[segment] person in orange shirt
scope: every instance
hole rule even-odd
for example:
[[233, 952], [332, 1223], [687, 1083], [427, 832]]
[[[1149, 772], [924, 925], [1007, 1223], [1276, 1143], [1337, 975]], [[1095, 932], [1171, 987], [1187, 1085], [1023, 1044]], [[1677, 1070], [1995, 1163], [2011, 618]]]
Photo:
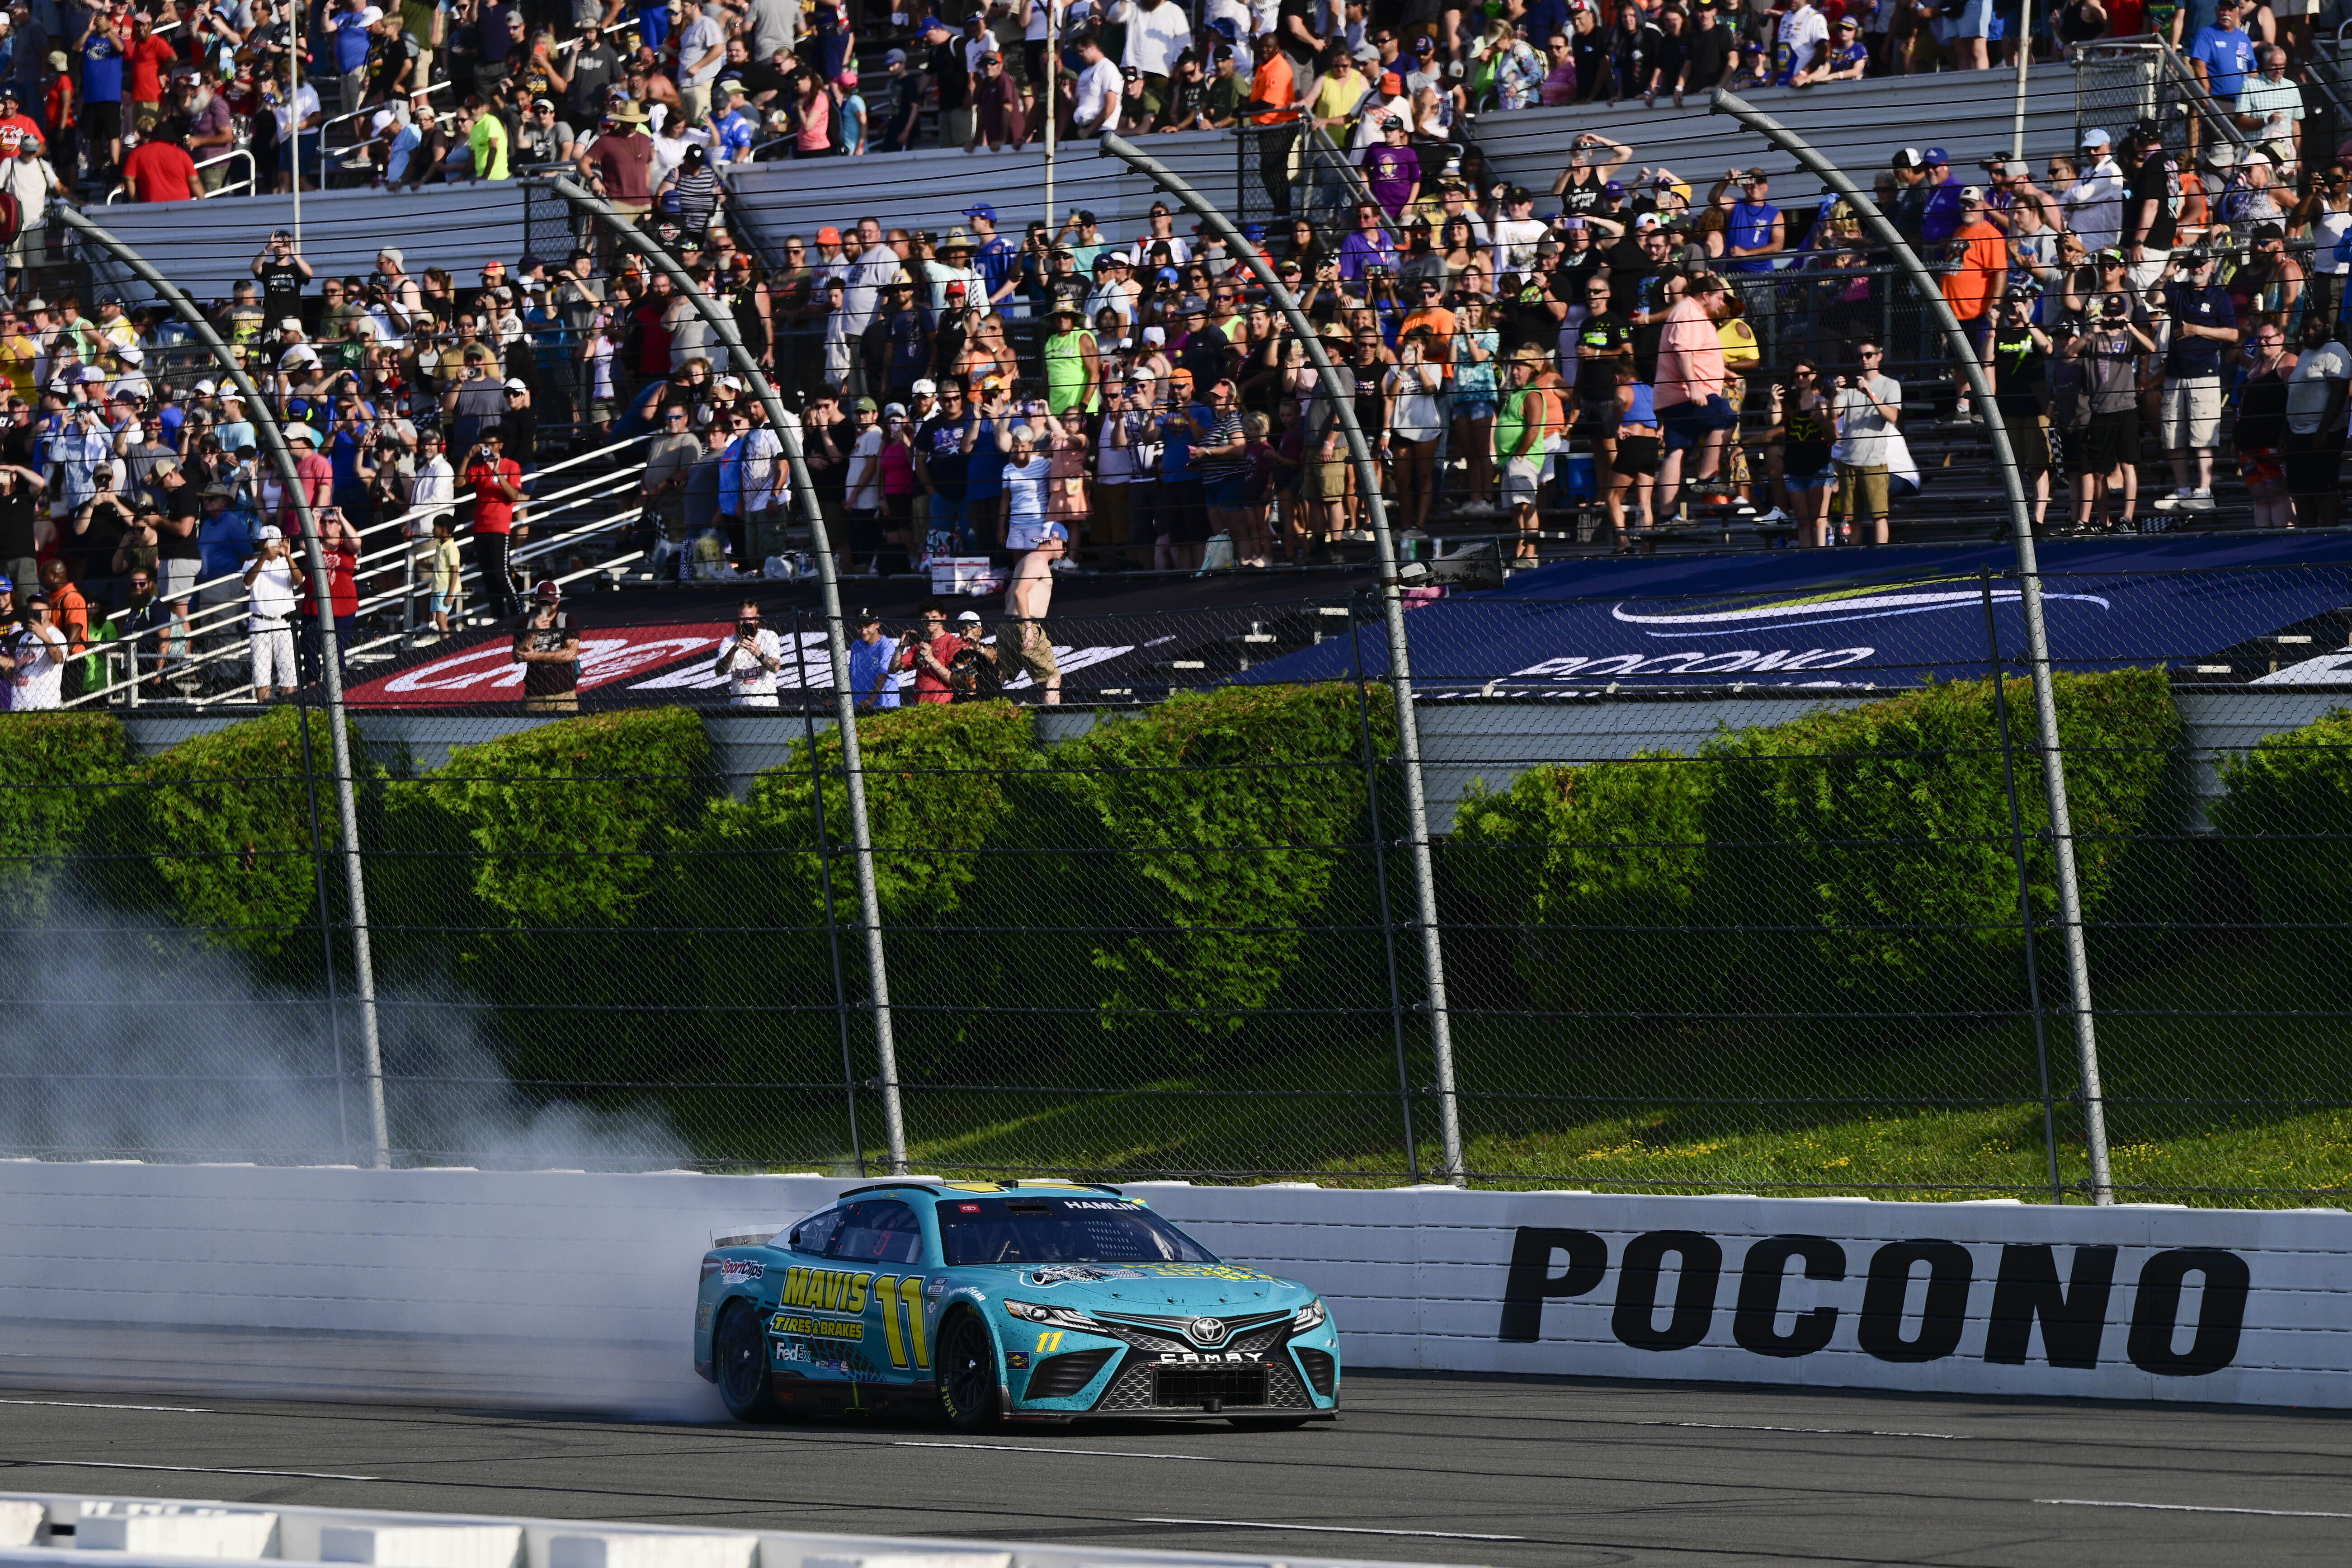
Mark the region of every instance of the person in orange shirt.
[[[1942, 276], [1941, 291], [1980, 360], [1993, 319], [1991, 306], [2001, 291], [2009, 266], [2008, 247], [2002, 233], [1988, 221], [1981, 189], [1972, 185], [1962, 188], [1958, 226], [1950, 240], [1954, 267]], [[1961, 413], [1968, 411], [1965, 388], [1961, 397]]]
[[81, 657], [89, 651], [90, 616], [88, 599], [71, 580], [68, 566], [63, 559], [51, 558], [41, 567], [41, 581], [52, 610], [51, 624], [62, 633], [68, 660], [64, 678], [64, 698], [72, 699], [83, 694]]
[[1241, 108], [1249, 123], [1265, 129], [1255, 133], [1260, 142], [1261, 178], [1277, 216], [1286, 217], [1290, 210], [1292, 154], [1297, 139], [1297, 85], [1295, 68], [1287, 54], [1278, 46], [1275, 34], [1260, 34], [1253, 41], [1257, 61], [1251, 79], [1250, 98]]

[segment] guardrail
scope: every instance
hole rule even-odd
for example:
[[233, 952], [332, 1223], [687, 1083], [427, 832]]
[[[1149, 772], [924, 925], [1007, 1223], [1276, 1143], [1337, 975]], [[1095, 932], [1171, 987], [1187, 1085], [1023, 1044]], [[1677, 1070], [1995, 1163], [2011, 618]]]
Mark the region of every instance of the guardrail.
[[[131, 638], [92, 643], [110, 664], [110, 679], [64, 705], [74, 708], [105, 700], [141, 701], [140, 689], [186, 679], [191, 673], [247, 656], [236, 635], [248, 614], [241, 572], [202, 580], [187, 591], [187, 599], [198, 606], [186, 617]], [[362, 616], [398, 606], [403, 612], [402, 628], [353, 643], [342, 649], [345, 658], [395, 647], [405, 649], [414, 640], [413, 605], [424, 587], [415, 577], [417, 545], [413, 525], [455, 512], [461, 500], [446, 506], [414, 507], [352, 532], [362, 544], [353, 575], [358, 578], [396, 564], [403, 574], [400, 586], [360, 596], [354, 614]], [[638, 461], [529, 500], [525, 521], [534, 527], [635, 489], [645, 465]], [[614, 519], [533, 540], [509, 556], [516, 567], [541, 560], [625, 526]], [[653, 438], [649, 432], [542, 468], [536, 479], [611, 458]], [[566, 584], [638, 561], [644, 552], [629, 549], [556, 578]], [[233, 700], [253, 689], [250, 681], [195, 700], [200, 707]], [[480, 573], [470, 563], [461, 567], [460, 588], [479, 587]], [[116, 609], [98, 624], [121, 631], [129, 612]], [[171, 660], [179, 656], [168, 669], [140, 669], [142, 660]], [[215, 604], [202, 603], [208, 591], [232, 595]], [[371, 550], [365, 546], [371, 535], [388, 541]], [[215, 646], [198, 649], [199, 641], [215, 641]]]
[[67, 1554], [103, 1549], [115, 1568], [183, 1568], [193, 1558], [236, 1562], [372, 1563], [388, 1568], [1144, 1568], [1219, 1564], [1230, 1568], [1412, 1568], [1393, 1562], [1221, 1553], [805, 1532], [706, 1531], [656, 1525], [151, 1499], [81, 1493], [0, 1493], [0, 1564], [47, 1568]]

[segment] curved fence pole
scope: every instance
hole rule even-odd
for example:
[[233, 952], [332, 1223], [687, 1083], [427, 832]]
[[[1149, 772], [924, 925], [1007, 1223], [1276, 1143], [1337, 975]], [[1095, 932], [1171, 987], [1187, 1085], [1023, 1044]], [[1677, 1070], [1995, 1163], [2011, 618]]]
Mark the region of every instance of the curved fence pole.
[[604, 226], [619, 243], [663, 271], [719, 339], [738, 370], [761, 403], [784, 455], [818, 565], [821, 597], [843, 749], [845, 789], [861, 913], [864, 925], [890, 1174], [905, 1174], [908, 1168], [907, 1133], [901, 1101], [876, 873], [852, 686], [848, 673], [847, 632], [841, 605], [835, 562], [801, 445], [799, 426], [786, 413], [772, 384], [743, 342], [731, 313], [713, 301], [676, 260], [610, 205], [565, 176], [549, 182], [556, 194]]
[[1118, 157], [1182, 203], [1221, 238], [1266, 290], [1301, 341], [1347, 439], [1374, 533], [1410, 831], [1441, 1125], [1443, 1176], [1455, 1186], [1466, 1182], [1431, 844], [1398, 563], [1382, 498], [1379, 468], [1354, 415], [1352, 387], [1343, 388], [1318, 335], [1266, 261], [1225, 215], [1160, 163], [1115, 133], [1100, 137], [1103, 155]]
[[2032, 516], [2017, 464], [1979, 356], [1949, 307], [1935, 277], [1875, 205], [1844, 173], [1788, 129], [1727, 90], [1717, 90], [1711, 105], [1790, 154], [1853, 207], [1876, 240], [1892, 253], [1940, 331], [1984, 423], [2011, 511], [2021, 607], [2027, 634], [2060, 905], [2061, 926], [2077, 1043], [2093, 1203], [2111, 1205], [2114, 1196], [2076, 863]]
[[242, 393], [258, 434], [285, 484], [301, 531], [320, 638], [320, 650], [353, 950], [355, 993], [360, 1010], [363, 1059], [372, 1119], [373, 1164], [382, 1170], [391, 1165], [388, 1116], [352, 759], [331, 594], [316, 520], [274, 409], [211, 324], [181, 290], [137, 252], [69, 205], [55, 203], [51, 214], [85, 240], [108, 253], [163, 298]]

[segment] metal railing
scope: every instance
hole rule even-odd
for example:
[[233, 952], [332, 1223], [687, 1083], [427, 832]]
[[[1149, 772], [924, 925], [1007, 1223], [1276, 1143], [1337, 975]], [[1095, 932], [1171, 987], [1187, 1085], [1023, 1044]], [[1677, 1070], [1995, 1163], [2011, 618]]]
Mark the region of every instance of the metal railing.
[[[194, 168], [199, 174], [205, 169], [242, 160], [247, 172], [243, 179], [233, 183], [225, 181], [220, 186], [204, 191], [202, 200], [233, 194], [240, 190], [249, 195], [257, 193], [257, 167], [248, 149], [239, 147], [215, 157], [195, 162]], [[117, 184], [107, 192], [102, 205], [117, 205], [129, 192], [127, 184]]]
[[[84, 706], [106, 699], [137, 703], [140, 685], [184, 680], [205, 667], [242, 657], [246, 649], [234, 638], [248, 615], [241, 571], [200, 581], [185, 591], [186, 601], [197, 605], [189, 615], [127, 639], [120, 637], [129, 611], [113, 610], [99, 625], [117, 631], [116, 640], [94, 642], [90, 650], [130, 664], [129, 673], [86, 690], [66, 706]], [[401, 585], [360, 596], [353, 614], [362, 616], [396, 608], [402, 612], [402, 626], [353, 643], [342, 650], [346, 658], [411, 647], [415, 637], [414, 609], [417, 595], [415, 525], [455, 513], [460, 501], [415, 507], [351, 532], [362, 544], [352, 567], [355, 581], [395, 564], [402, 573]], [[574, 514], [635, 489], [646, 465], [638, 461], [530, 500], [526, 523], [536, 527], [565, 514]], [[512, 552], [511, 564], [521, 565], [627, 526], [616, 517], [537, 539]], [[625, 439], [541, 469], [540, 479], [611, 458], [653, 438], [647, 435]], [[644, 552], [633, 550], [604, 559], [558, 580], [566, 582], [613, 569], [639, 558]], [[233, 700], [252, 689], [250, 681], [194, 700], [200, 707]], [[460, 588], [481, 582], [478, 567], [461, 565]], [[236, 596], [209, 605], [202, 603], [206, 593], [225, 591]], [[141, 672], [142, 658], [171, 666]], [[372, 535], [381, 542], [374, 550], [364, 547]]]

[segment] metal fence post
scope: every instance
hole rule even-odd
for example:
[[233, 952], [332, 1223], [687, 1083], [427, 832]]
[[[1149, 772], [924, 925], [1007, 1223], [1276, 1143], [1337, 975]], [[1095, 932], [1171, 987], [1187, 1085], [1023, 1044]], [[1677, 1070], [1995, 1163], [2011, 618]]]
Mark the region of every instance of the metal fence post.
[[2040, 1090], [2043, 1112], [2048, 1175], [2053, 1204], [2063, 1204], [2064, 1193], [2059, 1165], [2046, 1026], [2038, 969], [2038, 923], [2033, 911], [2024, 832], [2015, 778], [2012, 741], [2005, 697], [2004, 675], [1990, 570], [1979, 574], [2013, 861], [2017, 877], [2019, 919], [2022, 934], [2029, 1003], [2032, 1012]]
[[667, 274], [725, 347], [735, 366], [761, 404], [785, 458], [816, 560], [843, 748], [848, 812], [866, 942], [890, 1173], [905, 1174], [908, 1157], [874, 858], [835, 561], [800, 443], [798, 426], [791, 419], [756, 358], [746, 348], [730, 313], [718, 306], [677, 260], [609, 205], [567, 177], [557, 177], [549, 186], [578, 209], [601, 221], [625, 248], [634, 251]]
[[1794, 133], [1727, 90], [1717, 91], [1712, 109], [1730, 115], [1790, 155], [1844, 199], [1907, 275], [1969, 390], [1973, 406], [1981, 412], [2010, 507], [2049, 808], [2072, 1007], [2074, 1020], [2094, 1204], [2106, 1205], [2114, 1200], [2080, 894], [2046, 627], [2030, 508], [1996, 401], [1974, 346], [1958, 323], [1934, 277], [1876, 205], [1845, 174]]
[[831, 853], [823, 791], [824, 782], [809, 691], [802, 613], [795, 608], [793, 619], [795, 661], [800, 685], [800, 700], [812, 778], [813, 805], [818, 846], [822, 894], [835, 994], [850, 1140], [860, 1176], [867, 1175], [866, 1156], [858, 1127], [856, 1078], [849, 1026], [847, 998], [831, 868]]
[[1420, 1181], [1417, 1142], [1412, 1115], [1412, 1090], [1404, 1036], [1404, 1008], [1396, 952], [1395, 929], [1387, 873], [1385, 826], [1380, 787], [1380, 763], [1373, 751], [1369, 722], [1369, 709], [1355, 605], [1349, 605], [1351, 665], [1358, 702], [1360, 754], [1367, 780], [1371, 841], [1398, 1080], [1399, 1103], [1409, 1179], [1417, 1185]]
[[361, 1010], [362, 1053], [371, 1104], [374, 1166], [390, 1167], [390, 1142], [377, 1005], [352, 762], [331, 592], [313, 511], [275, 412], [208, 321], [181, 290], [136, 251], [70, 205], [59, 201], [52, 204], [51, 214], [78, 235], [108, 253], [161, 296], [239, 389], [260, 437], [279, 471], [301, 530], [320, 624], [322, 685], [328, 718], [353, 951], [354, 985]]
[[331, 1043], [335, 1064], [340, 1150], [347, 1154], [350, 1147], [346, 1090], [347, 1070], [342, 1050], [340, 1027], [340, 1000], [329, 907], [323, 844], [320, 830], [308, 702], [297, 687], [297, 704], [305, 789], [314, 868], [314, 892], [319, 908], [318, 923], [321, 940]]
[[1426, 998], [1439, 1098], [1444, 1178], [1454, 1185], [1466, 1184], [1449, 1011], [1447, 1006], [1433, 866], [1397, 556], [1381, 493], [1380, 468], [1354, 416], [1352, 386], [1344, 387], [1315, 330], [1263, 256], [1223, 214], [1179, 176], [1119, 136], [1107, 132], [1099, 138], [1103, 154], [1121, 159], [1181, 202], [1229, 247], [1265, 288], [1301, 342], [1347, 440], [1374, 535], [1390, 659], [1390, 677], [1398, 710], [1399, 734], [1425, 974]]

